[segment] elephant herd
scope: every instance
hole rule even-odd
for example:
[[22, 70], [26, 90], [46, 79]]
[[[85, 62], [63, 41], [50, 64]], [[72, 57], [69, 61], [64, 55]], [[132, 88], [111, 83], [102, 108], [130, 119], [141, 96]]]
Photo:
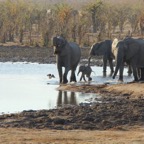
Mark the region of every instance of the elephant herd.
[[[88, 66], [80, 66], [79, 68], [79, 72], [83, 72], [82, 73], [80, 80], [83, 78], [85, 80], [84, 74], [88, 77], [88, 80], [91, 80], [90, 73], [91, 75], [92, 70], [90, 67], [90, 61], [93, 56], [103, 56], [103, 73], [106, 73], [107, 65], [107, 61], [109, 62], [110, 70], [112, 78], [114, 79], [118, 72], [119, 70], [119, 81], [123, 81], [123, 74], [125, 62], [128, 66], [128, 72], [129, 74], [133, 73], [134, 78], [133, 82], [144, 81], [144, 40], [140, 38], [135, 38], [127, 37], [122, 40], [118, 40], [117, 38], [112, 41], [113, 40], [106, 40], [93, 44], [89, 52], [88, 62]], [[64, 38], [60, 36], [58, 36], [53, 38], [54, 55], [55, 53], [56, 55], [57, 67], [59, 75], [60, 83], [66, 83], [68, 82], [67, 77], [68, 72], [71, 70], [70, 82], [74, 81], [75, 82], [76, 82], [76, 78], [75, 73], [77, 67], [80, 61], [81, 55], [81, 50], [79, 46], [75, 43], [69, 42]], [[116, 66], [114, 70], [113, 61], [115, 58]], [[62, 67], [66, 68], [63, 74]]]

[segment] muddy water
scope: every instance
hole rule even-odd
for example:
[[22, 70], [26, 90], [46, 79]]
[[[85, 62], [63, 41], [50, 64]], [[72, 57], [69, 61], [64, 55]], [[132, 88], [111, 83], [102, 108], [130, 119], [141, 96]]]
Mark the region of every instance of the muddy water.
[[[58, 91], [55, 89], [59, 86], [58, 81], [58, 75], [57, 71], [56, 66], [55, 64], [49, 64], [27, 63], [14, 63], [9, 62], [5, 63], [0, 63], [0, 114], [3, 113], [8, 113], [19, 112], [25, 110], [31, 110], [50, 109], [69, 104], [70, 105], [79, 105], [79, 104], [84, 102], [88, 102], [95, 99], [99, 95], [93, 94], [76, 93], [70, 92], [66, 92]], [[107, 82], [116, 83], [116, 80], [112, 80], [112, 78], [110, 77], [103, 77], [102, 74], [102, 68], [100, 67], [92, 67], [93, 71], [96, 71], [92, 75], [93, 80], [92, 83], [102, 83]], [[55, 78], [49, 79], [46, 74], [54, 74]], [[79, 82], [79, 84], [83, 83], [85, 82]], [[77, 78], [79, 81], [79, 76]], [[130, 79], [132, 78], [128, 78], [128, 80]]]

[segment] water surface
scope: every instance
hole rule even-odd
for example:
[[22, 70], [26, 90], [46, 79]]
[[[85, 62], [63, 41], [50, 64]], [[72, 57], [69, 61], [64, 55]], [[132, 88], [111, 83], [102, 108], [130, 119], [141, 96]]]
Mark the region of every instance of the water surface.
[[[57, 91], [56, 89], [59, 85], [59, 80], [56, 65], [54, 64], [49, 64], [27, 63], [23, 63], [19, 62], [15, 63], [9, 62], [5, 62], [7, 63], [0, 63], [0, 90], [1, 88], [0, 95], [0, 113], [8, 113], [19, 112], [25, 110], [31, 110], [50, 109], [69, 104], [78, 105], [82, 102], [88, 102], [89, 99], [93, 99], [99, 96], [95, 94], [78, 93]], [[113, 78], [109, 77], [104, 78], [102, 75], [102, 68], [100, 67], [96, 67], [96, 66], [91, 68], [96, 72], [91, 74], [93, 79], [92, 83], [102, 83], [107, 82], [116, 83], [117, 80], [113, 80], [111, 79]], [[54, 74], [56, 78], [50, 79], [48, 79], [47, 74]], [[80, 75], [76, 78], [79, 80]], [[85, 82], [81, 82], [80, 84], [82, 83], [83, 84]]]

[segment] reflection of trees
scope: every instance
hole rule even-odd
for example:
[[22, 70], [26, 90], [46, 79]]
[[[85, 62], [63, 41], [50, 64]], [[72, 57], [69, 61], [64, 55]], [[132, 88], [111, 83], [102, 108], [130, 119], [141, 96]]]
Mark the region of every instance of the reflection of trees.
[[70, 92], [70, 93], [69, 95], [67, 91], [59, 91], [58, 94], [57, 106], [61, 106], [69, 104], [73, 105], [77, 105], [77, 102], [76, 97], [74, 92]]

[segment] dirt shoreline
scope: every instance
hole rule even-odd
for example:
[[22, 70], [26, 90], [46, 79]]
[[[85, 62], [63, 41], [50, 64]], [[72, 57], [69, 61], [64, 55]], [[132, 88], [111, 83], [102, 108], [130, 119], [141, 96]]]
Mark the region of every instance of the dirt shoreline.
[[109, 96], [107, 97], [114, 96], [123, 96], [127, 97], [131, 99], [137, 99], [141, 98], [139, 99], [144, 99], [144, 83], [131, 83], [127, 84], [115, 84], [111, 85], [103, 84], [97, 85], [99, 84], [95, 85], [97, 84], [89, 85], [91, 84], [76, 85], [72, 84], [68, 85], [62, 85], [57, 88], [57, 90], [62, 90], [79, 92], [92, 93], [99, 93], [101, 94]]
[[[87, 104], [82, 104], [79, 106], [75, 106], [65, 107], [58, 109], [49, 110], [29, 111], [24, 111], [20, 113], [14, 114], [6, 114], [0, 115], [0, 143], [19, 144], [25, 143], [40, 144], [47, 143], [56, 144], [60, 143], [65, 144], [84, 144], [95, 144], [93, 143], [102, 144], [143, 144], [144, 142], [144, 83], [134, 83], [130, 84], [100, 85], [63, 85], [58, 88], [58, 90], [72, 91], [76, 91], [88, 93], [98, 93], [103, 96], [95, 101], [102, 101], [102, 103], [94, 102]], [[3, 45], [0, 49], [0, 62], [13, 61], [11, 62], [23, 61], [45, 63], [55, 63], [55, 57], [53, 56], [52, 49], [42, 48], [28, 48], [26, 47], [20, 48], [16, 46], [10, 46], [3, 47]], [[83, 49], [83, 58], [87, 57], [86, 53], [86, 49]], [[101, 62], [98, 61], [97, 65], [101, 65]]]

